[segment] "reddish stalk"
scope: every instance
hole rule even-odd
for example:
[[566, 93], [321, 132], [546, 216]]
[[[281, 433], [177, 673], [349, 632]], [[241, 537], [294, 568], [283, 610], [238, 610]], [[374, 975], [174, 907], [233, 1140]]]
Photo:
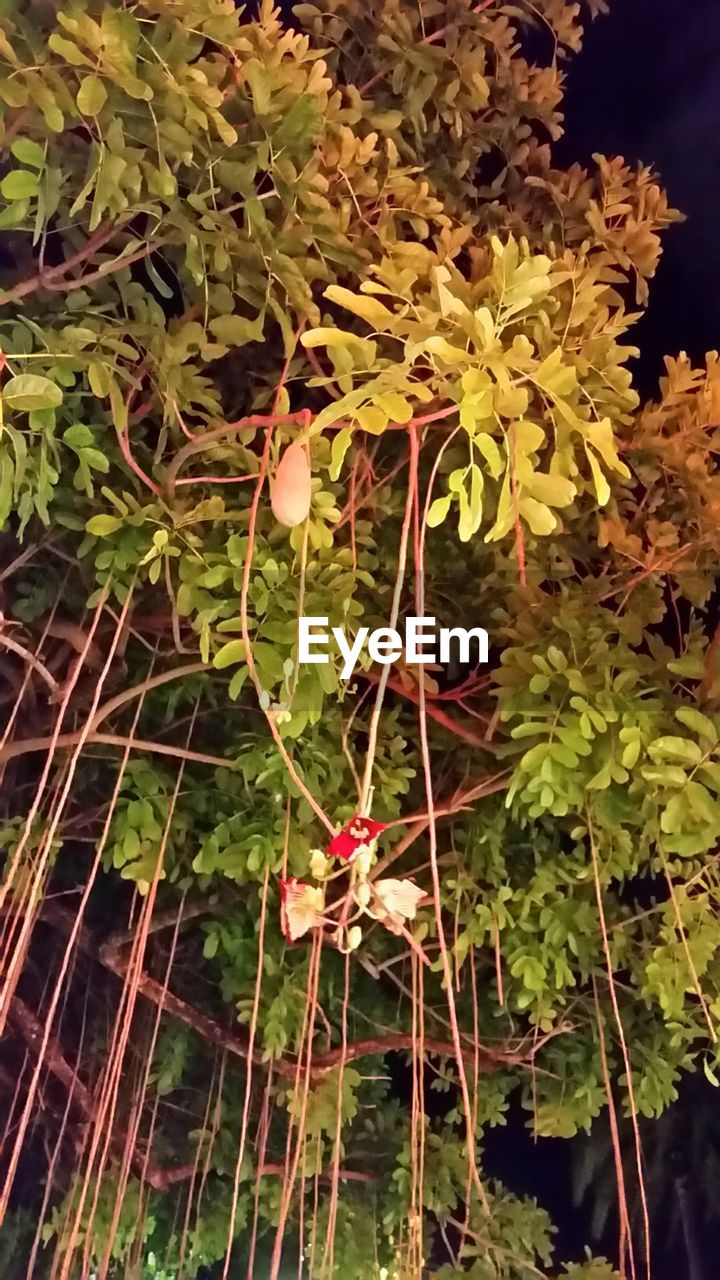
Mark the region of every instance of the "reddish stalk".
[[590, 815], [586, 812], [599, 918], [611, 1000], [621, 1046], [627, 1084], [635, 1146], [638, 1180], [643, 1218], [645, 1253], [645, 1258], [649, 1280], [651, 1271], [650, 1236], [649, 1214], [642, 1165], [642, 1152], [637, 1110], [634, 1094], [632, 1069], [615, 987], [609, 941], [603, 903], [597, 852]]
[[[303, 1023], [293, 1095], [296, 1100], [300, 1096], [300, 1113], [297, 1119], [297, 1138], [294, 1155], [291, 1160], [291, 1152], [294, 1116], [290, 1118], [286, 1145], [285, 1172], [272, 1256], [269, 1280], [278, 1280], [286, 1225], [301, 1156], [304, 1151], [308, 1101], [312, 1066], [312, 1045], [317, 1007], [317, 993], [322, 942], [322, 932], [314, 931], [308, 977], [307, 999]], [[304, 1073], [302, 1070], [305, 1038], [307, 1036], [307, 1047]], [[303, 1159], [303, 1187], [304, 1181], [305, 1163]], [[302, 1089], [300, 1085], [301, 1072], [303, 1076]]]
[[253, 1072], [253, 1055], [256, 1036], [265, 959], [264, 952], [264, 942], [267, 913], [267, 899], [269, 883], [269, 869], [266, 868], [262, 890], [258, 940], [258, 955], [255, 988], [248, 1037], [248, 1046], [245, 1089], [239, 1145], [234, 1173], [228, 1239], [223, 1270], [223, 1280], [227, 1280], [229, 1270], [234, 1231], [234, 1225], [239, 1195], [241, 1170], [244, 1157], [248, 1129]]
[[[419, 687], [420, 734], [421, 756], [425, 782], [428, 817], [429, 848], [436, 924], [453, 1044], [458, 1071], [465, 1117], [468, 1158], [475, 1186], [483, 1206], [488, 1209], [487, 1198], [478, 1173], [475, 1158], [475, 1137], [473, 1129], [473, 1116], [465, 1068], [452, 979], [452, 969], [442, 919], [442, 903], [439, 871], [431, 760], [427, 728], [425, 689], [422, 682]], [[428, 492], [423, 515], [422, 526], [416, 539], [415, 551], [417, 616], [424, 616], [424, 541], [430, 494]], [[411, 453], [411, 486], [415, 489], [417, 485], [418, 440], [415, 428], [409, 430]]]
[[334, 1250], [339, 1190], [340, 1165], [342, 1150], [342, 1118], [343, 1086], [347, 1052], [348, 1009], [350, 990], [350, 956], [347, 951], [344, 958], [344, 985], [341, 1015], [341, 1035], [340, 1058], [338, 1066], [337, 1104], [330, 1202], [328, 1217], [327, 1244], [321, 1275], [325, 1275], [325, 1264], [327, 1261], [327, 1275], [332, 1278], [334, 1270]]
[[[68, 1244], [64, 1253], [58, 1280], [69, 1280], [76, 1244], [81, 1227], [83, 1211], [97, 1153], [103, 1133], [107, 1133], [96, 1171], [96, 1191], [89, 1218], [93, 1220], [100, 1190], [102, 1174], [106, 1165], [116, 1112], [122, 1066], [125, 1059], [147, 942], [149, 924], [162, 872], [166, 848], [184, 771], [184, 762], [179, 767], [174, 790], [169, 805], [152, 881], [146, 898], [134, 943], [126, 981], [116, 1017], [114, 1040], [98, 1105], [95, 1128], [86, 1165], [85, 1177]], [[102, 1260], [106, 1273], [107, 1257]], [[161, 1001], [165, 996], [161, 986]]]
[[[64, 784], [39, 850], [37, 869], [30, 883], [27, 896], [30, 908], [25, 913], [15, 948], [5, 973], [5, 982], [0, 998], [0, 1033], [4, 1025], [8, 1000], [14, 992], [19, 975], [19, 966], [23, 956], [25, 944], [34, 923], [34, 911], [40, 886], [75, 774], [82, 747], [89, 731], [90, 719], [96, 708], [104, 682], [110, 669], [119, 636], [119, 628], [111, 645], [107, 661], [98, 679], [89, 716], [79, 734], [77, 747], [68, 764]], [[14, 873], [29, 838], [52, 762], [55, 743], [81, 668], [79, 662], [68, 683], [68, 687], [58, 712], [54, 737], [35, 797], [29, 811], [21, 839], [16, 849], [6, 883], [0, 890], [0, 910], [3, 904]], [[107, 586], [96, 609], [87, 640], [87, 650], [91, 644], [104, 602]], [[2, 1221], [7, 1207], [7, 1185], [0, 1199], [0, 1221]], [[19, 1150], [16, 1146], [10, 1177], [14, 1176]], [[129, 608], [133, 591], [129, 591], [125, 604], [125, 614]]]
[[608, 1105], [608, 1111], [619, 1203], [620, 1230], [619, 1235], [618, 1256], [621, 1275], [625, 1276], [625, 1257], [628, 1250], [632, 1280], [636, 1280], [633, 1245], [626, 1193], [622, 1156], [616, 1110], [609, 1070], [603, 1021], [598, 998], [596, 981], [593, 977], [593, 991], [603, 1077]]

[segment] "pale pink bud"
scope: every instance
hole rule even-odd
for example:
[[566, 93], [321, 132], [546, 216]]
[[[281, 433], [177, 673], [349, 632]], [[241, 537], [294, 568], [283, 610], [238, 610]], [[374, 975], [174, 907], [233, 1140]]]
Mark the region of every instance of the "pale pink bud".
[[311, 470], [306, 447], [297, 441], [288, 446], [279, 462], [271, 490], [271, 506], [273, 514], [280, 524], [291, 528], [303, 523], [309, 513], [311, 501]]

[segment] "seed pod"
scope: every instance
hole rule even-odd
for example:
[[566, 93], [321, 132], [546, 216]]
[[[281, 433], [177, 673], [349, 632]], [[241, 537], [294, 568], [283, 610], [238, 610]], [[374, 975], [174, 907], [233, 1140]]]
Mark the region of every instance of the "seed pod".
[[271, 493], [271, 506], [273, 514], [280, 524], [292, 528], [302, 523], [308, 515], [311, 501], [311, 471], [307, 452], [304, 445], [294, 441], [285, 451], [278, 465]]

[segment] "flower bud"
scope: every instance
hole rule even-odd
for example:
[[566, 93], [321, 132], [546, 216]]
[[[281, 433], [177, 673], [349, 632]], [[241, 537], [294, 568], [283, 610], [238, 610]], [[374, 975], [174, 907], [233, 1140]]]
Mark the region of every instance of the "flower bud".
[[311, 854], [310, 861], [310, 873], [316, 879], [323, 879], [327, 873], [329, 862], [322, 850], [314, 849]]
[[367, 881], [361, 881], [357, 886], [355, 890], [355, 899], [359, 906], [366, 908], [370, 902], [371, 894], [371, 887]]
[[306, 447], [296, 441], [289, 445], [279, 462], [271, 490], [271, 506], [273, 514], [280, 524], [292, 528], [302, 523], [307, 518], [311, 503], [311, 470]]
[[356, 950], [359, 946], [362, 940], [362, 930], [360, 926], [356, 925], [351, 927], [348, 931], [347, 936], [347, 948], [350, 952]]
[[371, 868], [373, 861], [373, 852], [371, 847], [363, 845], [359, 849], [354, 862], [359, 878], [362, 879], [366, 878]]

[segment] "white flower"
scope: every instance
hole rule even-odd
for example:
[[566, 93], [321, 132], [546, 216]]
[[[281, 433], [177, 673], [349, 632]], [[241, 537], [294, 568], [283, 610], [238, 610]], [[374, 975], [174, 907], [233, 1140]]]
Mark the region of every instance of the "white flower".
[[324, 896], [321, 888], [306, 884], [293, 877], [280, 881], [281, 907], [281, 926], [284, 936], [290, 941], [295, 942], [312, 929], [321, 925], [323, 921]]
[[379, 919], [387, 918], [396, 925], [415, 919], [419, 902], [426, 896], [425, 891], [419, 888], [413, 881], [390, 878], [378, 880], [373, 886], [376, 903], [376, 913]]

